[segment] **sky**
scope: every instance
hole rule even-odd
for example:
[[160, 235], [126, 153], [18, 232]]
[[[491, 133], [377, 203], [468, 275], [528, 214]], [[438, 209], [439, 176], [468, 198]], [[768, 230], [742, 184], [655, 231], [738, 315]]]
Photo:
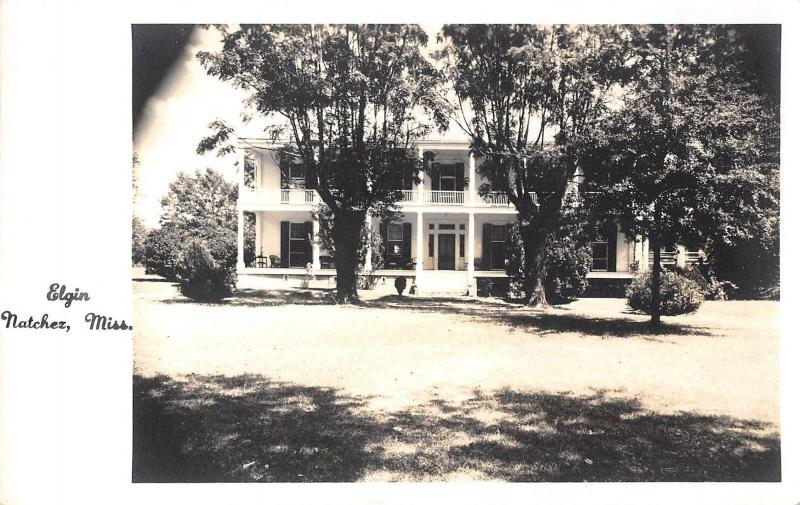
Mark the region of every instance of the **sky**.
[[[189, 25], [132, 25], [133, 67], [133, 85], [132, 108], [134, 128], [133, 149], [138, 158], [135, 174], [137, 189], [134, 199], [134, 213], [143, 219], [146, 227], [156, 227], [161, 211], [160, 202], [179, 171], [192, 172], [209, 167], [219, 171], [231, 181], [236, 181], [235, 155], [219, 158], [213, 153], [200, 156], [195, 153], [199, 140], [210, 133], [206, 125], [218, 118], [237, 126], [237, 134], [246, 137], [262, 137], [266, 120], [255, 118], [245, 125], [239, 120], [245, 93], [218, 79], [207, 75], [195, 57], [199, 50], [216, 51], [220, 46], [220, 34], [215, 30]], [[773, 25], [738, 25], [738, 29], [749, 49], [747, 62], [767, 93], [776, 100], [780, 101], [780, 27]], [[429, 35], [429, 50], [434, 46], [439, 25], [421, 25]], [[445, 138], [463, 138], [457, 127], [451, 127]]]
[[[247, 137], [264, 137], [263, 129], [267, 122], [256, 118], [246, 124], [241, 123], [240, 114], [245, 93], [218, 79], [207, 75], [195, 56], [201, 50], [217, 50], [220, 46], [220, 34], [214, 29], [208, 30], [188, 25], [133, 25], [133, 115], [134, 127], [133, 150], [139, 159], [135, 171], [137, 190], [134, 196], [134, 213], [142, 219], [147, 227], [157, 226], [161, 210], [159, 203], [168, 190], [169, 185], [180, 171], [191, 172], [209, 167], [219, 171], [231, 181], [236, 181], [235, 154], [219, 158], [213, 152], [202, 156], [195, 153], [198, 142], [209, 133], [207, 125], [218, 117], [238, 126], [237, 135]], [[422, 26], [428, 31], [431, 43], [435, 41], [438, 26]]]

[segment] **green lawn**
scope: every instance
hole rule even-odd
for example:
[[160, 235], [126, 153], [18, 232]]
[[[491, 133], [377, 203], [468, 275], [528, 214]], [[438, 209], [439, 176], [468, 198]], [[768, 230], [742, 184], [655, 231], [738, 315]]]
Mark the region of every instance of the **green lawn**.
[[324, 289], [299, 290], [285, 286], [243, 282], [238, 296], [219, 304], [198, 305], [182, 298], [172, 284], [150, 280], [135, 281], [136, 315], [134, 351], [134, 481], [237, 481], [248, 482], [478, 480], [527, 481], [681, 481], [779, 480], [780, 476], [778, 409], [778, 304], [773, 302], [706, 302], [697, 314], [672, 318], [658, 332], [651, 331], [644, 316], [626, 313], [623, 299], [585, 299], [541, 313], [491, 300], [399, 298], [382, 293], [368, 294], [360, 307], [332, 306]]

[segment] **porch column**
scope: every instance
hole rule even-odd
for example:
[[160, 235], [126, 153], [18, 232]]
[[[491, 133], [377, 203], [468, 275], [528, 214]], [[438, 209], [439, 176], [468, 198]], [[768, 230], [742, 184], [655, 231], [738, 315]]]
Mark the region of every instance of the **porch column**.
[[424, 153], [422, 147], [418, 147], [418, 154], [421, 161], [422, 159], [422, 163], [423, 169], [418, 170], [418, 181], [419, 179], [417, 198], [419, 205], [423, 205], [424, 201], [424, 161], [423, 157]]
[[256, 256], [260, 256], [263, 255], [263, 246], [261, 240], [261, 217], [262, 217], [260, 212], [255, 212], [255, 244], [254, 251]]
[[242, 270], [245, 268], [244, 257], [244, 212], [240, 206], [237, 210], [237, 270]]
[[244, 179], [245, 181], [245, 168], [246, 150], [242, 147], [238, 152], [238, 157], [239, 175], [238, 179], [239, 193], [239, 197], [240, 199], [245, 189]]
[[[474, 156], [471, 152], [469, 155], [469, 176], [468, 174], [469, 182], [469, 196], [468, 201], [471, 205], [475, 205], [477, 197], [477, 193], [475, 174], [476, 173], [475, 166], [475, 160]], [[473, 215], [470, 215], [471, 220]]]
[[424, 253], [424, 248], [423, 212], [417, 212], [416, 227], [416, 263], [415, 268], [417, 288], [419, 289], [422, 275], [423, 275]]
[[313, 233], [312, 242], [312, 270], [318, 270], [321, 268], [320, 259], [320, 247], [318, 238], [320, 228], [319, 221], [315, 218], [312, 222], [312, 229]]
[[371, 214], [367, 213], [366, 219], [367, 231], [367, 241], [368, 245], [365, 256], [364, 269], [366, 271], [372, 271], [372, 249], [371, 245], [372, 239], [372, 221]]
[[649, 270], [649, 241], [647, 238], [643, 238], [642, 243], [642, 250], [641, 271], [644, 272]]
[[474, 259], [475, 257], [475, 235], [474, 231], [475, 225], [474, 213], [470, 212], [468, 215], [467, 234], [467, 252], [466, 256], [467, 260], [467, 278], [469, 289], [469, 295], [474, 296], [477, 292], [475, 277]]

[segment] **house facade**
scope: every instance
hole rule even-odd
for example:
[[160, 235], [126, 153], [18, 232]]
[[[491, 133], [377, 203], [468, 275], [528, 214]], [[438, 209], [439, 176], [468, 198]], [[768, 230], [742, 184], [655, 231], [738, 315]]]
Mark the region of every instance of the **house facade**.
[[[384, 252], [383, 261], [377, 261], [368, 253], [363, 268], [385, 281], [402, 275], [415, 283], [418, 293], [475, 293], [480, 278], [505, 278], [507, 227], [517, 220], [516, 211], [502, 192], [493, 192], [482, 198], [477, 189], [485, 182], [476, 170], [481, 161], [470, 154], [468, 143], [463, 141], [430, 140], [418, 143], [419, 154], [431, 152], [436, 160], [429, 173], [419, 173], [420, 183], [414, 183], [403, 189], [400, 203], [401, 220], [388, 224], [368, 215], [371, 233], [380, 234]], [[320, 202], [315, 190], [306, 189], [305, 176], [299, 166], [281, 172], [274, 144], [265, 140], [245, 139], [239, 146], [240, 175], [238, 208], [239, 230], [237, 271], [242, 275], [264, 275], [288, 278], [307, 275], [307, 264], [316, 278], [334, 278], [336, 274], [332, 258], [316, 239], [320, 224], [313, 219], [313, 211]], [[629, 241], [616, 228], [596, 237], [592, 244], [592, 268], [588, 278], [628, 279], [653, 261], [646, 240]], [[246, 212], [255, 216], [255, 258], [245, 261], [245, 238], [243, 233]], [[672, 251], [664, 251], [664, 261], [682, 264], [696, 260], [696, 255], [679, 247]], [[372, 268], [381, 263], [383, 268]]]

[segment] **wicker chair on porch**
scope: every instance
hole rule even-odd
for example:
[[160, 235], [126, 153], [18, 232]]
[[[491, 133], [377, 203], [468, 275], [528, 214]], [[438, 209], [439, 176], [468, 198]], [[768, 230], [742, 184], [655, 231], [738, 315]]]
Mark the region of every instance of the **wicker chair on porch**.
[[279, 268], [282, 266], [282, 262], [280, 257], [276, 255], [270, 255], [269, 258], [269, 266], [272, 268]]

